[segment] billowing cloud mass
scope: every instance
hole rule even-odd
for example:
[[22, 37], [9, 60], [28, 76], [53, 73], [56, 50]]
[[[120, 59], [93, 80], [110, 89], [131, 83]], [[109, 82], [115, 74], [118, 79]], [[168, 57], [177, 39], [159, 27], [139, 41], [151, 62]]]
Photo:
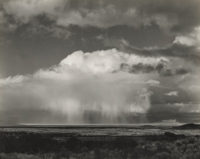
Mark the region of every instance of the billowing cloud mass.
[[[74, 52], [63, 60], [57, 65], [49, 69], [37, 71], [35, 74], [31, 75], [10, 77], [5, 79], [1, 79], [0, 84], [1, 91], [0, 94], [1, 116], [1, 120], [5, 121], [9, 120], [2, 114], [6, 112], [10, 114], [14, 113], [17, 119], [12, 119], [16, 122], [27, 122], [28, 119], [22, 115], [26, 110], [41, 111], [49, 111], [54, 114], [57, 113], [62, 115], [65, 123], [104, 122], [119, 122], [126, 121], [126, 115], [130, 113], [144, 113], [149, 109], [150, 105], [149, 97], [150, 93], [147, 88], [148, 84], [147, 79], [147, 75], [138, 75], [122, 71], [120, 66], [124, 63], [131, 66], [139, 63], [152, 65], [153, 66], [167, 59], [159, 58], [144, 58], [133, 55], [126, 54], [113, 49], [114, 50], [98, 51], [91, 53], [84, 53], [81, 51]], [[42, 117], [38, 116], [36, 119], [30, 122], [36, 121], [41, 122]], [[91, 115], [93, 119], [94, 120], [89, 119]], [[13, 122], [11, 118], [9, 122]], [[50, 117], [45, 117], [49, 120]], [[96, 115], [92, 114], [93, 111]]]
[[82, 51], [78, 51], [69, 56], [65, 59], [61, 61], [61, 65], [68, 65], [83, 71], [94, 73], [109, 73], [120, 70], [121, 69], [128, 69], [128, 70], [135, 66], [139, 65], [137, 64], [148, 66], [155, 68], [159, 65], [163, 65], [168, 62], [168, 59], [163, 57], [143, 57], [132, 54], [125, 54], [122, 52], [117, 51], [116, 49], [111, 49], [113, 50], [103, 51], [96, 51], [92, 53], [83, 53]]
[[200, 27], [195, 27], [193, 31], [185, 35], [181, 35], [176, 37], [174, 41], [174, 43], [179, 44], [185, 45], [188, 46], [196, 46], [198, 50], [199, 48], [200, 50]]
[[[1, 121], [8, 123], [16, 122], [17, 123], [44, 123], [48, 122], [57, 123], [66, 123], [70, 124], [79, 123], [113, 123], [136, 122], [138, 114], [143, 114], [148, 113], [149, 109], [154, 109], [151, 100], [151, 95], [157, 92], [152, 92], [151, 88], [157, 88], [161, 89], [165, 86], [159, 82], [159, 76], [163, 76], [158, 72], [150, 72], [142, 71], [141, 73], [130, 71], [132, 67], [139, 64], [151, 66], [152, 68], [157, 67], [162, 64], [169, 65], [169, 59], [162, 57], [143, 57], [118, 51], [115, 49], [98, 51], [90, 53], [85, 53], [81, 51], [77, 51], [69, 55], [59, 63], [59, 64], [48, 69], [43, 69], [39, 70], [32, 75], [8, 77], [8, 78], [0, 80], [0, 89]], [[180, 95], [175, 91], [165, 92], [167, 96], [171, 97]], [[32, 110], [33, 115], [26, 116], [21, 114], [27, 113], [25, 112]], [[144, 117], [140, 117], [141, 122], [148, 120]], [[35, 118], [34, 115], [38, 112], [40, 112]], [[122, 67], [122, 65], [126, 65], [126, 69]], [[10, 116], [5, 116], [5, 114], [9, 114]]]
[[176, 91], [172, 91], [168, 93], [165, 94], [168, 96], [177, 96], [178, 94], [178, 92]]

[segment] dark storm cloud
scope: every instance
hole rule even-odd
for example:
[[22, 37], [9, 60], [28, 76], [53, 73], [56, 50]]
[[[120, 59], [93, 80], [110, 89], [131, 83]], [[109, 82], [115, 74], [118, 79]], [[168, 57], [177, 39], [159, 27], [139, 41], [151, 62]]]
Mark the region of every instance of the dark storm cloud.
[[151, 73], [155, 72], [159, 74], [161, 76], [171, 76], [180, 75], [184, 75], [190, 72], [190, 71], [185, 68], [168, 68], [168, 64], [169, 65], [166, 61], [162, 61], [162, 59], [159, 64], [154, 65], [139, 63], [135, 65], [133, 65], [131, 66], [125, 63], [122, 63], [120, 67], [120, 70], [124, 71], [128, 71], [130, 73]]
[[200, 8], [200, 4], [199, 0], [189, 0], [191, 1], [183, 0], [148, 0], [150, 1], [142, 0], [124, 0], [123, 2], [120, 0], [66, 0], [57, 0], [59, 1], [52, 0], [48, 1], [40, 0], [42, 1], [28, 0], [16, 0], [12, 1], [2, 1], [2, 5], [5, 12], [8, 14], [15, 16], [15, 18], [22, 22], [26, 23], [31, 20], [31, 18], [40, 14], [46, 14], [50, 18], [54, 19], [58, 25], [69, 26], [67, 25], [73, 24], [83, 26], [90, 25], [100, 27], [106, 27], [125, 24], [126, 25], [140, 26], [141, 25], [149, 25], [153, 22], [157, 24], [164, 29], [170, 30], [176, 32], [187, 31], [198, 25], [200, 21]]

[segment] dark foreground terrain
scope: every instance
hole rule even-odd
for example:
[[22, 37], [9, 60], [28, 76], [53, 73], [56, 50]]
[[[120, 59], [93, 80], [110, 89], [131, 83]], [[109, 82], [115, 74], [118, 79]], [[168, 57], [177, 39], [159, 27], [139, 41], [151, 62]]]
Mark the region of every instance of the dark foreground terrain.
[[119, 127], [36, 127], [0, 127], [0, 159], [65, 159], [63, 158], [70, 159], [200, 159], [200, 130], [198, 126], [189, 124], [191, 125], [187, 125], [176, 127], [161, 127], [149, 126], [133, 127], [129, 126]]

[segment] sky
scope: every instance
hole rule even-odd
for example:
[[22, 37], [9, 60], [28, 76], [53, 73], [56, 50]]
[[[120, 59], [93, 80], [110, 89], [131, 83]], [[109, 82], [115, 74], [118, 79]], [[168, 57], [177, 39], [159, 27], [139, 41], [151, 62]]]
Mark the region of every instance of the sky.
[[30, 124], [74, 124], [97, 123], [106, 124], [121, 123], [148, 123], [172, 121], [178, 123], [200, 122], [200, 84], [199, 80], [200, 70], [200, 0], [91, 0], [0, 0], [0, 125]]

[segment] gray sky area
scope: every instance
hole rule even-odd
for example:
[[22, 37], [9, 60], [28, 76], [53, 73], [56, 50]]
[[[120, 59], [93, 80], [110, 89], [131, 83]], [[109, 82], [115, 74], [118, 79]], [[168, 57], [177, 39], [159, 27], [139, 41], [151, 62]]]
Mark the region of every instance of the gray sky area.
[[51, 124], [101, 123], [134, 123], [171, 121], [176, 122], [200, 122], [200, 84], [199, 80], [200, 70], [200, 0], [0, 0], [0, 124], [40, 123]]

